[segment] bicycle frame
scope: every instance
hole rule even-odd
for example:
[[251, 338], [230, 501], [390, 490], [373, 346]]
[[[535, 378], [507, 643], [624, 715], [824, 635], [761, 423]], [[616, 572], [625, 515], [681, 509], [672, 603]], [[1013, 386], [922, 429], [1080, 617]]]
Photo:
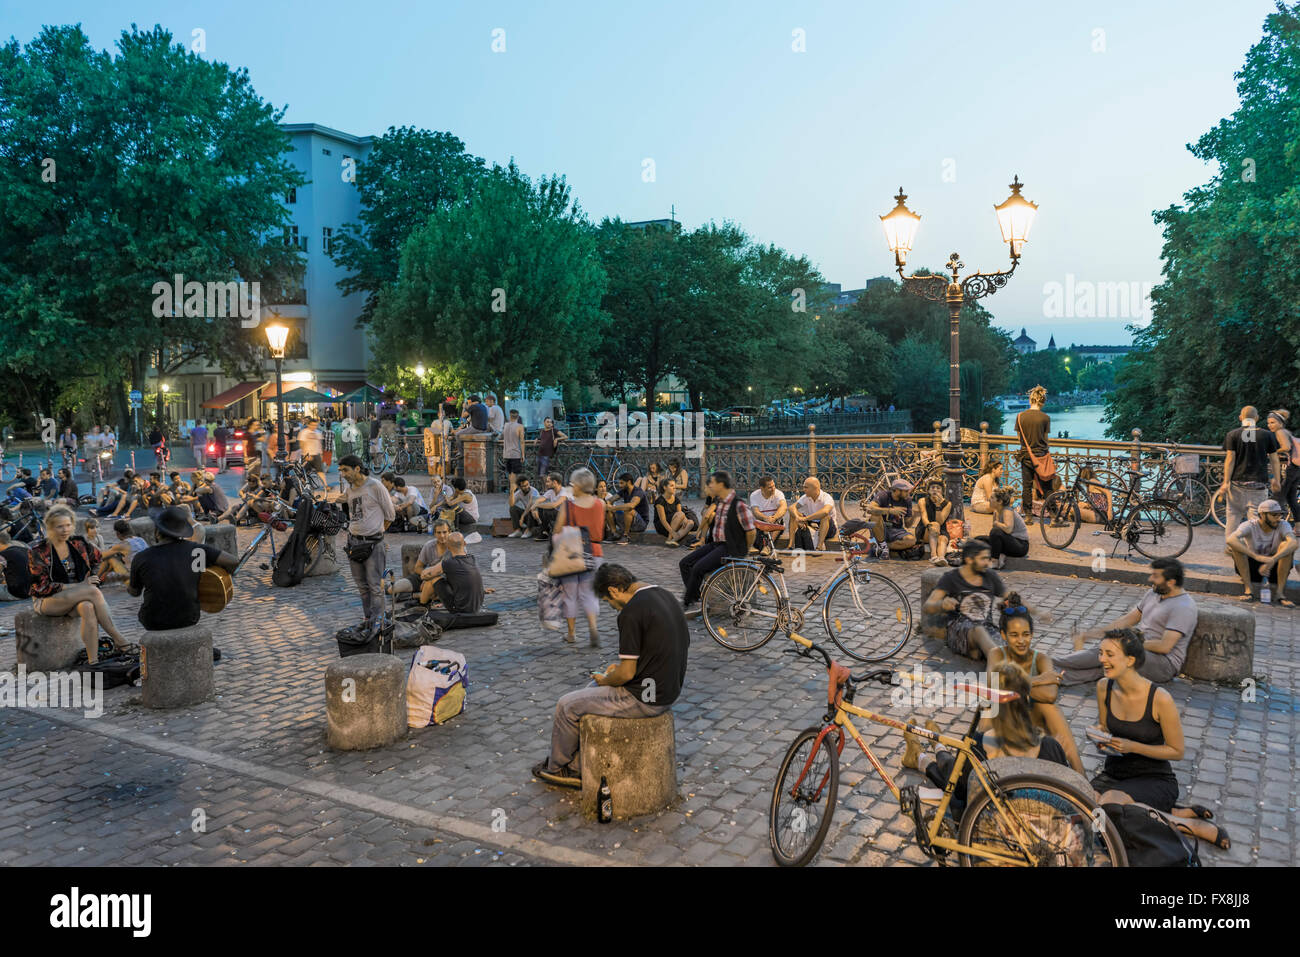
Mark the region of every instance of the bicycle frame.
[[[778, 620], [783, 612], [794, 608], [800, 618], [833, 587], [842, 576], [849, 576], [856, 607], [863, 612], [857, 589], [858, 583], [856, 576], [850, 574], [857, 569], [870, 573], [861, 557], [847, 557], [845, 568], [834, 569], [801, 606], [794, 606], [790, 599], [788, 586], [783, 571], [775, 571], [756, 561], [745, 559], [728, 562], [720, 567], [750, 567], [759, 572], [741, 599], [746, 603], [752, 598], [754, 591], [758, 586], [763, 572], [772, 573], [777, 588], [778, 608]], [[750, 611], [755, 617], [765, 617], [764, 612]]]
[[[1013, 809], [1004, 802], [994, 776], [974, 753], [974, 735], [981, 715], [977, 709], [966, 736], [958, 738], [936, 732], [859, 707], [844, 699], [845, 692], [842, 687], [836, 695], [834, 715], [828, 710], [823, 727], [791, 791], [791, 796], [796, 798], [801, 783], [810, 770], [819, 748], [825, 745], [825, 739], [834, 730], [837, 734], [837, 755], [843, 755], [845, 727], [895, 799], [901, 799], [902, 790], [861, 736], [850, 719], [852, 715], [927, 739], [955, 750], [958, 754], [944, 788], [943, 796], [936, 808], [927, 831], [927, 840], [932, 848], [980, 857], [995, 863], [1013, 866], [1028, 866], [1032, 864], [1031, 841], [1027, 841], [1025, 835], [1032, 832]], [[1012, 836], [1023, 852], [1020, 858], [989, 849], [962, 844], [956, 839], [941, 836], [940, 831], [967, 760], [988, 794], [1001, 820], [1010, 822], [1015, 826]], [[813, 800], [818, 800], [829, 779], [829, 774], [818, 784]], [[808, 649], [813, 642], [793, 633], [791, 639]]]

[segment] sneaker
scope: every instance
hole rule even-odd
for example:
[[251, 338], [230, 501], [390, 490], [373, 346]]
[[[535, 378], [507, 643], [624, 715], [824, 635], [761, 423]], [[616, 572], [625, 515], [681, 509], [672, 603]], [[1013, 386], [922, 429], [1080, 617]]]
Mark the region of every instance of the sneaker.
[[551, 785], [576, 789], [581, 789], [582, 783], [580, 773], [568, 767], [555, 771], [548, 770], [549, 758], [544, 760], [532, 768], [531, 772], [533, 776], [546, 783]]
[[464, 540], [466, 544], [476, 544], [481, 542], [482, 538], [481, 534], [477, 532], [474, 532], [465, 536]]
[[528, 530], [523, 532], [520, 537], [523, 539], [529, 539], [533, 538], [534, 534], [532, 530]]
[[523, 533], [519, 530], [514, 530], [505, 537], [512, 538], [517, 538], [521, 537]]

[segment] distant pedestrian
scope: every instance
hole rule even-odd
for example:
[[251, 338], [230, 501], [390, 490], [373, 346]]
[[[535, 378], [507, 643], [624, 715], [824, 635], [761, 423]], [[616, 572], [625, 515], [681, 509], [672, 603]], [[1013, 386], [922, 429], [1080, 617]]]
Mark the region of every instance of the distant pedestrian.
[[1280, 449], [1279, 441], [1270, 430], [1257, 428], [1258, 410], [1253, 406], [1245, 406], [1240, 413], [1240, 427], [1229, 431], [1222, 446], [1225, 451], [1224, 478], [1221, 490], [1225, 496], [1227, 515], [1226, 534], [1232, 534], [1249, 516], [1248, 512], [1269, 497], [1270, 487], [1275, 494], [1281, 492], [1281, 475], [1276, 455]]

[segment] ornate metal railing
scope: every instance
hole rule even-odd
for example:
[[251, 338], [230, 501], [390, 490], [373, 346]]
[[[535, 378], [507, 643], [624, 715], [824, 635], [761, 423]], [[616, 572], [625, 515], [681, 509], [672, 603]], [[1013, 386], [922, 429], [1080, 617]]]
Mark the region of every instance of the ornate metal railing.
[[[679, 459], [691, 476], [691, 493], [698, 494], [701, 475], [720, 469], [729, 472], [738, 488], [756, 488], [762, 476], [771, 475], [787, 494], [798, 490], [804, 478], [815, 474], [833, 495], [863, 477], [878, 474], [882, 467], [901, 461], [915, 469], [939, 464], [942, 448], [942, 431], [937, 423], [933, 432], [889, 435], [817, 435], [815, 428], [804, 435], [706, 438], [701, 457], [689, 457], [682, 448], [604, 448], [591, 441], [568, 440], [562, 444], [549, 468], [566, 477], [575, 468], [586, 465], [593, 452], [602, 471], [614, 478], [620, 470], [619, 463], [632, 463], [642, 475], [653, 460], [665, 468], [670, 459]], [[1136, 457], [1144, 476], [1141, 489], [1151, 492], [1161, 467], [1171, 468], [1174, 455], [1197, 455], [1197, 476], [1214, 490], [1222, 481], [1223, 451], [1218, 447], [1076, 439], [1050, 439], [1049, 446], [1063, 482], [1070, 483], [1085, 464], [1123, 477]], [[1018, 437], [962, 429], [964, 488], [968, 496], [986, 461], [1001, 461], [1005, 468], [1000, 484], [1023, 493]], [[537, 463], [532, 441], [526, 451], [530, 468]]]

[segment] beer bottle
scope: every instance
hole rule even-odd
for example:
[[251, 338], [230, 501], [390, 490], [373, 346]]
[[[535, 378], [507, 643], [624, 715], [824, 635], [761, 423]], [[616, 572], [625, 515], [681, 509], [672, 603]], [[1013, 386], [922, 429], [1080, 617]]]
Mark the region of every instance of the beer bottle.
[[612, 795], [605, 776], [601, 776], [598, 794], [597, 818], [600, 823], [609, 823], [613, 820], [612, 807]]

